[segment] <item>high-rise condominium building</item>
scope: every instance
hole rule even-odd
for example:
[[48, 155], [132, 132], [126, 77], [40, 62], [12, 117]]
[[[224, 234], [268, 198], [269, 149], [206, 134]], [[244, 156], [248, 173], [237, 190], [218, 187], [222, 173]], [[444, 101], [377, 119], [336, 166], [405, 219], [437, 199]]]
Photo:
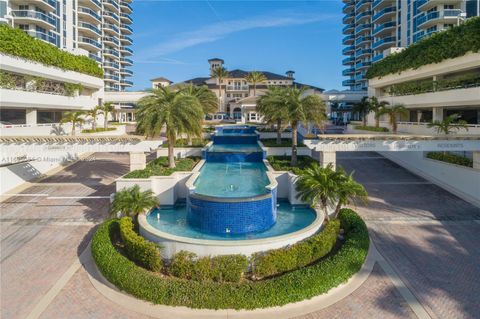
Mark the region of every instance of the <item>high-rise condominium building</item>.
[[380, 60], [385, 56], [399, 48], [406, 47], [431, 34], [461, 23], [467, 18], [480, 15], [480, 0], [343, 0], [344, 25], [343, 32], [344, 36], [343, 41], [344, 46], [343, 53], [345, 57], [342, 62], [347, 68], [343, 70], [343, 75], [349, 78], [342, 83], [347, 86], [352, 90], [367, 90], [366, 72], [371, 64]]
[[130, 16], [132, 10], [130, 4], [133, 0], [0, 0], [0, 22], [7, 23], [14, 27], [20, 28], [32, 36], [52, 44], [60, 48], [74, 53], [87, 55], [101, 64], [105, 74], [104, 78], [106, 91], [122, 91], [134, 84], [128, 78], [134, 74], [128, 69], [133, 63], [130, 57], [134, 52], [128, 47], [133, 43], [130, 37], [132, 33], [132, 20]]

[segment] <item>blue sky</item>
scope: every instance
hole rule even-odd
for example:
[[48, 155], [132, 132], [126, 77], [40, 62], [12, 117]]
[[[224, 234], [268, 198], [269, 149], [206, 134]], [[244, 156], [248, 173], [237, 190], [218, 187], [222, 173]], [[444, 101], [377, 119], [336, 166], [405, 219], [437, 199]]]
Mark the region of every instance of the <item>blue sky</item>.
[[341, 0], [295, 1], [224, 1], [134, 0], [133, 5], [134, 33], [133, 56], [134, 86], [132, 90], [143, 89], [150, 86], [149, 80], [154, 77], [163, 76], [175, 82], [195, 77], [208, 75], [208, 59], [214, 57], [223, 58], [227, 69], [263, 70], [283, 74], [288, 70], [294, 70], [297, 81], [318, 86], [327, 89], [341, 89], [342, 33], [342, 4]]

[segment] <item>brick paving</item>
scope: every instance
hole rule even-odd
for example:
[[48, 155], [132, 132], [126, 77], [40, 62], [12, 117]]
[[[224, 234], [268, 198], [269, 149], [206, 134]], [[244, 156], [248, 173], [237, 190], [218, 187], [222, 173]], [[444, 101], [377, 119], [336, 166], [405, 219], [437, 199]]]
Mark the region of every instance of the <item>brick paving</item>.
[[[394, 267], [402, 280], [433, 318], [479, 318], [480, 266], [479, 234], [480, 224], [472, 221], [480, 219], [480, 210], [455, 196], [433, 185], [374, 153], [339, 153], [337, 162], [348, 170], [355, 170], [355, 177], [366, 186], [371, 198], [369, 206], [356, 208], [366, 220], [378, 250]], [[1, 318], [24, 318], [75, 260], [90, 238], [94, 225], [107, 216], [108, 199], [51, 199], [37, 197], [13, 197], [0, 204], [1, 250]], [[77, 163], [31, 187], [22, 193], [48, 194], [52, 196], [108, 196], [114, 189], [113, 180], [128, 171], [128, 154], [95, 154], [95, 161]], [[306, 319], [323, 318], [415, 318], [414, 314], [378, 263], [367, 281], [350, 296], [329, 307], [302, 317]], [[42, 314], [40, 318], [146, 318], [111, 302], [98, 293], [90, 283], [84, 269], [80, 267]]]

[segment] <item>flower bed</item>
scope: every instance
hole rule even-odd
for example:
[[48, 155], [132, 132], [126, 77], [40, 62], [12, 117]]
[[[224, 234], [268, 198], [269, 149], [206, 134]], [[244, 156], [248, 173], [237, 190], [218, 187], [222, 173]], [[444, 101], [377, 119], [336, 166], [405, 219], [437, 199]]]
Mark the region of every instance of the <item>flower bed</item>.
[[368, 230], [364, 222], [353, 210], [343, 209], [339, 215], [341, 226], [345, 231], [345, 240], [342, 246], [335, 252], [316, 263], [272, 278], [258, 281], [242, 281], [238, 283], [216, 282], [202, 282], [194, 280], [187, 280], [161, 276], [157, 273], [148, 271], [131, 261], [116, 249], [114, 238], [118, 238], [119, 226], [118, 219], [111, 219], [100, 225], [92, 240], [92, 255], [98, 268], [105, 278], [121, 290], [138, 298], [157, 304], [176, 306], [185, 306], [193, 308], [228, 309], [249, 309], [279, 306], [313, 297], [327, 292], [331, 289], [345, 282], [361, 268], [368, 252], [369, 244]]
[[176, 168], [168, 168], [168, 157], [160, 157], [152, 161], [147, 164], [145, 169], [141, 170], [136, 170], [131, 172], [124, 176], [124, 178], [147, 178], [151, 176], [168, 176], [177, 171], [191, 171], [194, 167], [200, 160], [200, 157], [191, 157], [175, 159]]

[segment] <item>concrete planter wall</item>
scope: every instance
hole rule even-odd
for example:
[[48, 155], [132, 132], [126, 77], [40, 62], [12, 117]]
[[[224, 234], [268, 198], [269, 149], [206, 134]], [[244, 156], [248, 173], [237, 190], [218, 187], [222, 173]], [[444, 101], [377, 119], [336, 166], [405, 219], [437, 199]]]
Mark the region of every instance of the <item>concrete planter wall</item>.
[[[275, 132], [258, 132], [260, 136], [260, 139], [276, 139], [277, 137], [277, 133]], [[291, 140], [292, 134], [291, 132], [282, 132], [281, 137], [284, 138], [290, 138]]]
[[[183, 158], [192, 156], [196, 156], [201, 157], [202, 155], [202, 148], [198, 147], [186, 147], [184, 148], [174, 148], [174, 156], [178, 158]], [[157, 150], [157, 158], [160, 157], [167, 157], [168, 155], [168, 148], [160, 148], [158, 149]]]

